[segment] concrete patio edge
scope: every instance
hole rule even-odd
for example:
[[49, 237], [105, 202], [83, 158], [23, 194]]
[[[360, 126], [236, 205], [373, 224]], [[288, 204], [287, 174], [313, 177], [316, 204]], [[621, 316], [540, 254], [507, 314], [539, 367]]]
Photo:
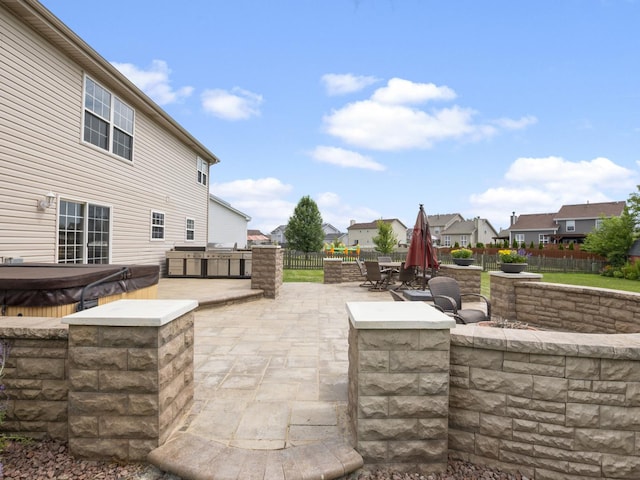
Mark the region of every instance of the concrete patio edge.
[[269, 480], [336, 480], [363, 467], [363, 459], [352, 447], [343, 441], [334, 439], [278, 450], [254, 450], [231, 447], [190, 434], [186, 433], [177, 435], [148, 454], [148, 462], [165, 471], [177, 475], [186, 480], [252, 479]]

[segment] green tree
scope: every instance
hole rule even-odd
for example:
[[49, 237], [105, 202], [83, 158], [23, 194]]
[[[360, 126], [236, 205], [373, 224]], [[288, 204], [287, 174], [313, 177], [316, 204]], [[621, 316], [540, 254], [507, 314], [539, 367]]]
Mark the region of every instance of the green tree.
[[[633, 218], [634, 224], [634, 229], [637, 230], [640, 226], [640, 193], [637, 192], [630, 194], [630, 195], [626, 203], [629, 213], [629, 215]], [[640, 185], [636, 185], [639, 192], [640, 190]]]
[[324, 233], [322, 229], [322, 218], [316, 203], [308, 196], [304, 196], [295, 207], [293, 215], [289, 219], [285, 232], [288, 248], [307, 253], [321, 251], [324, 241]]
[[373, 242], [375, 246], [376, 251], [383, 254], [389, 254], [393, 252], [398, 242], [397, 236], [393, 231], [391, 223], [388, 223], [381, 220], [377, 220], [378, 235], [373, 238]]
[[588, 252], [597, 254], [605, 257], [612, 266], [617, 267], [624, 265], [627, 260], [628, 255], [628, 251], [634, 240], [635, 219], [626, 206], [621, 216], [617, 217], [602, 218], [602, 222], [599, 228], [588, 234], [581, 249]]

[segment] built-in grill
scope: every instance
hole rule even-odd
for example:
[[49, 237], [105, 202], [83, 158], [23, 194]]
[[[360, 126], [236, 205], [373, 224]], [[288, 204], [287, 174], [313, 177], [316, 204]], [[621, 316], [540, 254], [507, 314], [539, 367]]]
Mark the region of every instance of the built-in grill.
[[167, 271], [168, 277], [209, 278], [251, 278], [251, 262], [252, 254], [250, 250], [217, 249], [208, 249], [204, 247], [177, 247], [166, 253]]

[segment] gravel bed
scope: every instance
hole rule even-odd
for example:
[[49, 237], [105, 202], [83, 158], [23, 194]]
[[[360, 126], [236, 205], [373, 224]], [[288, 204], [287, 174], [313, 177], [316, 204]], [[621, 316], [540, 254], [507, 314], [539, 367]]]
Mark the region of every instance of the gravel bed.
[[[0, 480], [181, 480], [180, 477], [164, 472], [149, 464], [124, 464], [115, 462], [93, 461], [75, 459], [69, 455], [66, 443], [48, 440], [24, 443], [10, 441], [0, 456], [2, 465], [0, 471]], [[416, 473], [405, 473], [389, 471], [379, 471], [363, 473], [355, 473], [347, 476], [347, 480], [529, 480], [525, 475], [511, 474], [461, 461], [450, 460], [446, 473], [428, 475]]]
[[2, 467], [0, 471], [0, 480], [180, 480], [180, 478], [164, 472], [149, 464], [126, 464], [114, 462], [81, 460], [70, 457], [66, 443], [48, 440], [49, 441], [32, 441], [27, 443], [9, 442], [0, 456]]

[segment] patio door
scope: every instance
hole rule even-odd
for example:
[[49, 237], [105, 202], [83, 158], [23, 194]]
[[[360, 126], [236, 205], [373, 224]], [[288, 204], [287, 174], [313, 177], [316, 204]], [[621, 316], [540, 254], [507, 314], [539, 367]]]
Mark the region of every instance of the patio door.
[[110, 260], [110, 225], [111, 207], [94, 204], [61, 200], [59, 207], [58, 246], [58, 263], [69, 263], [108, 264]]

